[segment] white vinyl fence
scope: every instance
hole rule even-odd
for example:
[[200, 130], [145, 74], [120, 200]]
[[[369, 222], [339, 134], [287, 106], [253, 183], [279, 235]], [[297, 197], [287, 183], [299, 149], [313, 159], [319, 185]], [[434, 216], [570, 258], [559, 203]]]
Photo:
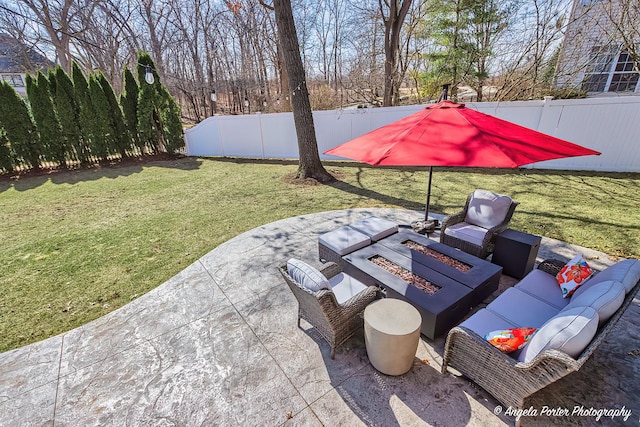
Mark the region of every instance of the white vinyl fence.
[[[468, 107], [601, 152], [601, 156], [589, 156], [540, 162], [529, 166], [534, 168], [628, 172], [640, 172], [640, 96], [597, 98], [574, 100], [553, 100], [535, 101], [468, 103]], [[236, 157], [257, 158], [298, 158], [298, 148], [292, 113], [278, 113], [211, 117], [185, 132], [186, 147], [188, 156]], [[404, 117], [426, 106], [412, 106], [345, 110], [317, 111], [313, 112], [318, 145], [320, 153], [370, 131]], [[325, 160], [340, 159], [333, 156], [320, 155]]]

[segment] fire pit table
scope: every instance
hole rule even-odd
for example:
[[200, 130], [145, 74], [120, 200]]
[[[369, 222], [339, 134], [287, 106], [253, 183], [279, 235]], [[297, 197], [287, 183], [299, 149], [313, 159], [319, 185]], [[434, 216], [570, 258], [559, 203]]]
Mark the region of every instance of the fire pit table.
[[[458, 323], [469, 311], [475, 305], [497, 289], [502, 268], [486, 261], [436, 242], [416, 233], [404, 231], [342, 257], [341, 265], [346, 273], [371, 286], [380, 286], [386, 290], [387, 297], [401, 299], [413, 305], [420, 313], [422, 317], [421, 333], [431, 339], [445, 333]], [[430, 255], [424, 254], [429, 252], [426, 248], [437, 253]]]

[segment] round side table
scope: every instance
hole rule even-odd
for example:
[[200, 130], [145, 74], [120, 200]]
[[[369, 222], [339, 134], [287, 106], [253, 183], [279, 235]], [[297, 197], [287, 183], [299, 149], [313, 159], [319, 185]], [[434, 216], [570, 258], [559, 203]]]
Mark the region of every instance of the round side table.
[[366, 307], [364, 313], [364, 325], [365, 343], [369, 359], [374, 368], [387, 375], [402, 375], [410, 370], [418, 347], [422, 319], [418, 310], [408, 303], [398, 299], [386, 298], [374, 302]]

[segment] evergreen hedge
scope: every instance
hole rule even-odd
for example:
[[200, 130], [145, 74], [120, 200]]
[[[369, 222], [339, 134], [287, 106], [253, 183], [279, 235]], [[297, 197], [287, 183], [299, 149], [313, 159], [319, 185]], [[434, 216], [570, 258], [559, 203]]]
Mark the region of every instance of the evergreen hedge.
[[31, 168], [35, 170], [40, 170], [40, 155], [41, 147], [39, 142], [38, 133], [26, 103], [10, 84], [2, 80], [0, 87], [0, 126], [2, 128], [11, 148], [12, 163], [14, 167]]
[[128, 129], [125, 123], [121, 107], [116, 98], [115, 94], [111, 85], [102, 73], [98, 72], [96, 75], [97, 79], [101, 86], [104, 95], [107, 101], [109, 112], [108, 116], [112, 135], [112, 141], [114, 145], [114, 151], [120, 153], [121, 157], [124, 158], [128, 157], [128, 153], [132, 148], [132, 143]]
[[114, 135], [115, 130], [111, 127], [110, 112], [109, 105], [101, 85], [96, 74], [89, 77], [88, 89], [91, 105], [94, 113], [93, 134], [91, 146], [92, 153], [100, 160], [106, 160], [110, 154], [113, 154], [115, 150]]
[[81, 144], [84, 148], [83, 152], [85, 155], [80, 158], [82, 163], [88, 163], [94, 160], [92, 148], [95, 130], [95, 115], [88, 88], [88, 83], [84, 74], [81, 70], [76, 62], [72, 62], [72, 78], [74, 89], [75, 98], [78, 106], [81, 126], [81, 136], [82, 140]]
[[80, 121], [79, 107], [75, 96], [73, 83], [68, 75], [62, 68], [58, 66], [53, 74], [50, 74], [50, 81], [55, 80], [55, 92], [52, 94], [54, 103], [64, 138], [66, 139], [69, 158], [80, 161], [85, 164], [88, 162], [88, 152], [83, 143]]
[[139, 89], [138, 85], [130, 69], [125, 66], [124, 75], [124, 90], [120, 97], [120, 104], [122, 108], [124, 119], [133, 143], [139, 149], [140, 153], [143, 153], [144, 144], [142, 144], [138, 134], [137, 117]]
[[[50, 166], [66, 167], [77, 161], [84, 165], [108, 159], [114, 156], [124, 158], [133, 155], [163, 152], [175, 153], [184, 147], [180, 107], [160, 81], [151, 57], [145, 53], [140, 53], [138, 60], [138, 83], [129, 68], [124, 69], [124, 90], [118, 99], [109, 82], [101, 72], [85, 75], [77, 64], [73, 63], [71, 77], [59, 66], [44, 73], [39, 71], [36, 76], [26, 75], [28, 105], [7, 82], [0, 82], [0, 173], [10, 172], [16, 169], [40, 169], [44, 161]], [[154, 83], [148, 84], [145, 80], [147, 65], [154, 72]]]
[[0, 128], [0, 172], [11, 172], [14, 170], [13, 159], [10, 148], [8, 136], [6, 135], [6, 131], [2, 128]]

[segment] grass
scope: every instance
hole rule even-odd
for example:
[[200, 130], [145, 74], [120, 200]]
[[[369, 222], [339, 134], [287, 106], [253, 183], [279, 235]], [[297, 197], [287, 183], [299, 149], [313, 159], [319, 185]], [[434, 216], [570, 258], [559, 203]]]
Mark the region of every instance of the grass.
[[[293, 162], [184, 158], [169, 161], [144, 163], [118, 167], [53, 173], [49, 175], [0, 180], [0, 226], [2, 238], [0, 288], [0, 351], [5, 351], [61, 333], [104, 315], [153, 289], [220, 244], [247, 230], [283, 218], [320, 211], [360, 207], [401, 207], [411, 209], [423, 209], [428, 176], [427, 168], [376, 168], [334, 162], [326, 166], [341, 179], [333, 185], [293, 184], [287, 177], [297, 169]], [[520, 203], [512, 220], [512, 227], [602, 251], [614, 256], [640, 257], [640, 212], [635, 205], [640, 198], [640, 174], [562, 172], [529, 170], [452, 169], [436, 168], [434, 172], [431, 207], [434, 212], [451, 213], [457, 211], [474, 188], [483, 188], [510, 195]]]

